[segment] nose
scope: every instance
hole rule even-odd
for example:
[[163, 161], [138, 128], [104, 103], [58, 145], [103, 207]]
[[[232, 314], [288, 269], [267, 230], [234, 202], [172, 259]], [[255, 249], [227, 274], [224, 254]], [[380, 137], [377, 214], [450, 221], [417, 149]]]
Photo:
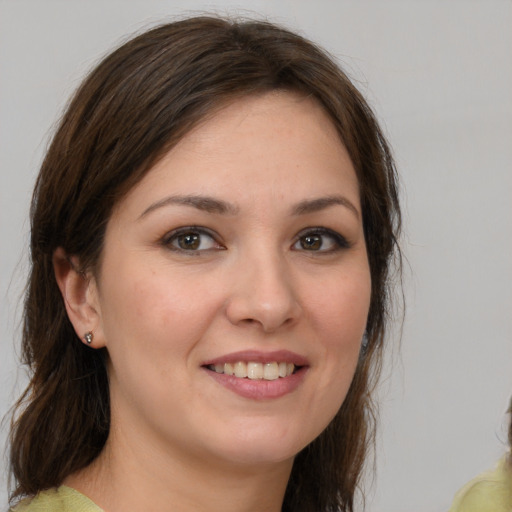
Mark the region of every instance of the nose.
[[258, 326], [266, 333], [274, 332], [285, 326], [291, 326], [297, 321], [301, 313], [301, 309], [296, 290], [297, 282], [284, 259], [274, 254], [274, 256], [252, 257], [238, 264], [238, 268], [231, 277], [233, 284], [232, 292], [227, 304], [226, 313], [230, 322], [235, 325], [253, 325]]

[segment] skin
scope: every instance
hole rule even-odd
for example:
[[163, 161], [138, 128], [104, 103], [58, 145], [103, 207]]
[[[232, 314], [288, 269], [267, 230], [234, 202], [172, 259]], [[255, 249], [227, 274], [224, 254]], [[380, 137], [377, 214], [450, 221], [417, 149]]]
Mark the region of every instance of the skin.
[[[91, 330], [94, 335], [93, 348], [108, 348], [112, 411], [111, 432], [105, 449], [94, 463], [64, 482], [88, 495], [105, 510], [204, 510], [279, 511], [295, 455], [323, 431], [342, 404], [354, 374], [369, 308], [371, 283], [361, 217], [358, 182], [350, 158], [329, 118], [314, 100], [280, 92], [236, 100], [183, 138], [116, 207], [108, 224], [99, 272], [85, 279], [74, 271], [61, 248], [54, 255], [56, 277], [66, 302], [68, 313], [79, 337]], [[246, 398], [220, 384], [203, 365], [208, 361], [247, 349], [262, 354], [286, 349], [306, 360], [299, 385], [278, 398]], [[200, 242], [194, 249], [182, 249], [191, 239], [174, 231], [183, 227]]]

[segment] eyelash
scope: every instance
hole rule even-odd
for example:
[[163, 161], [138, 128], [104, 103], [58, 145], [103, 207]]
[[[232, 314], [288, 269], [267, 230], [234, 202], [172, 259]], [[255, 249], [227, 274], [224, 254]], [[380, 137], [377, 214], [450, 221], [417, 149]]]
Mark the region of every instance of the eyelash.
[[[218, 242], [215, 234], [206, 228], [194, 226], [187, 226], [175, 230], [167, 234], [162, 238], [161, 243], [163, 246], [173, 251], [190, 255], [198, 255], [203, 252], [211, 250], [225, 250], [226, 248]], [[322, 227], [313, 227], [301, 231], [292, 245], [292, 250], [323, 254], [333, 253], [350, 247], [349, 242], [340, 234], [332, 230]], [[193, 237], [188, 240], [193, 245], [195, 242], [198, 246], [186, 248], [178, 246], [181, 237], [188, 236]], [[321, 245], [318, 249], [307, 248], [302, 244], [307, 242], [308, 236], [312, 243], [319, 241]], [[208, 247], [204, 249], [199, 248], [205, 241], [201, 239], [206, 236], [211, 240], [212, 247]], [[326, 249], [321, 249], [327, 238], [331, 239], [333, 247]]]

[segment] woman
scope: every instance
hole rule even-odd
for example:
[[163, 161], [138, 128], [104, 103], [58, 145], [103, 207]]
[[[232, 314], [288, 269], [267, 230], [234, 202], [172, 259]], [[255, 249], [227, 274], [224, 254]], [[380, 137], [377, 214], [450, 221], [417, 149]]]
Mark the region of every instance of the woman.
[[38, 495], [19, 504], [19, 510], [117, 510], [121, 509], [351, 511], [374, 426], [371, 393], [379, 368], [388, 311], [390, 267], [396, 255], [400, 217], [394, 166], [388, 146], [366, 102], [328, 56], [303, 38], [270, 24], [201, 17], [163, 25], [133, 39], [104, 59], [79, 88], [56, 132], [37, 181], [32, 204], [32, 267], [25, 305], [24, 356], [33, 373], [12, 429], [11, 469], [16, 483], [12, 498]]

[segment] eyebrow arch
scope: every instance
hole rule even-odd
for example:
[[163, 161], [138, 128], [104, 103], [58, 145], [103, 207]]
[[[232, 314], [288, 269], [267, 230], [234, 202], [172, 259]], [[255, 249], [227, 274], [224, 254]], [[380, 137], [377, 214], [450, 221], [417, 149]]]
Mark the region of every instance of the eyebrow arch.
[[359, 212], [355, 205], [345, 197], [340, 195], [333, 195], [335, 196], [330, 196], [307, 200], [302, 201], [292, 208], [292, 215], [301, 215], [318, 212], [334, 205], [340, 205], [345, 207], [352, 211], [359, 220], [360, 215]]
[[239, 208], [225, 201], [206, 196], [194, 195], [176, 195], [167, 197], [150, 205], [140, 216], [139, 219], [143, 218], [151, 212], [157, 209], [171, 205], [178, 205], [194, 207], [196, 209], [210, 213], [223, 214], [236, 214]]

